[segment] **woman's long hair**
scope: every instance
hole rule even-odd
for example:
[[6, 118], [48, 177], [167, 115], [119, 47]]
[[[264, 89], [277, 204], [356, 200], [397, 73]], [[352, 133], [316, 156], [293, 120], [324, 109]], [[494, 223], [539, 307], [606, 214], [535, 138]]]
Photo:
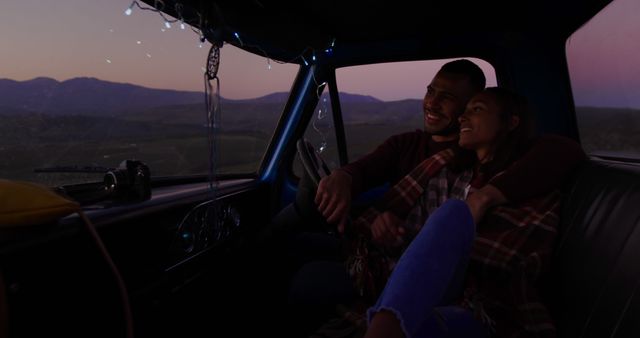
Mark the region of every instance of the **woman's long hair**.
[[[508, 89], [497, 87], [488, 87], [483, 92], [488, 93], [494, 97], [499, 108], [499, 117], [504, 127], [496, 141], [491, 160], [479, 166], [479, 172], [489, 179], [504, 170], [511, 164], [522, 156], [529, 148], [533, 141], [534, 133], [534, 122], [533, 115], [529, 107], [526, 99], [522, 96]], [[509, 130], [508, 126], [512, 116], [519, 116], [519, 123], [514, 129]]]

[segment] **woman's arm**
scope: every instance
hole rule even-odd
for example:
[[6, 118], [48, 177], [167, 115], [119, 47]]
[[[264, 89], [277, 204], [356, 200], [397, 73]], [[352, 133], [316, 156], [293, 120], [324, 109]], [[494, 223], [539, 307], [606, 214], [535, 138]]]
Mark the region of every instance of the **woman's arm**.
[[484, 217], [485, 211], [494, 206], [506, 203], [507, 199], [502, 192], [492, 185], [488, 184], [468, 195], [466, 199], [466, 202], [471, 212], [475, 225]]
[[503, 173], [492, 178], [489, 183], [469, 195], [466, 200], [476, 224], [483, 218], [486, 211], [491, 207], [509, 202], [517, 203], [549, 192], [559, 187], [562, 183], [577, 166], [587, 158], [584, 152], [578, 143], [568, 138], [555, 135], [547, 135], [540, 138], [524, 156], [509, 167]]

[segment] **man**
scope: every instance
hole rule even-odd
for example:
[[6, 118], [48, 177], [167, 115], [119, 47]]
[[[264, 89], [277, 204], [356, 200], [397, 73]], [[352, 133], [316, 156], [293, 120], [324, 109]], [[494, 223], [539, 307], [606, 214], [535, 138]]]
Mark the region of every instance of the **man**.
[[[457, 145], [459, 131], [458, 118], [464, 111], [468, 101], [485, 87], [485, 77], [481, 69], [469, 60], [462, 59], [449, 62], [442, 66], [429, 85], [423, 101], [424, 123], [424, 131], [416, 131], [392, 136], [371, 153], [356, 161], [336, 170], [320, 181], [315, 200], [319, 210], [329, 223], [337, 223], [339, 232], [344, 231], [345, 222], [350, 212], [352, 197], [371, 188], [387, 183], [393, 185], [407, 174], [425, 159], [440, 151]], [[542, 137], [523, 158], [483, 188], [470, 195], [467, 200], [475, 221], [479, 221], [487, 208], [510, 201], [521, 200], [535, 195], [559, 184], [584, 156], [580, 146], [573, 141], [562, 137]], [[389, 213], [384, 213], [371, 226], [381, 230], [372, 232], [374, 240], [384, 237], [393, 237], [399, 235], [401, 220]], [[518, 191], [512, 183], [528, 181], [530, 172], [538, 172], [538, 177], [547, 177], [546, 181], [534, 181], [524, 185], [520, 184]], [[563, 160], [555, 163], [548, 158], [558, 158]], [[540, 176], [539, 169], [545, 174]]]

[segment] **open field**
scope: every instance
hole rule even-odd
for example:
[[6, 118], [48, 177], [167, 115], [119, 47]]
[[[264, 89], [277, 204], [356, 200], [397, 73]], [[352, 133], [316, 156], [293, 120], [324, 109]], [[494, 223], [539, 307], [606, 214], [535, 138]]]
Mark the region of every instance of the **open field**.
[[[40, 182], [49, 185], [76, 183], [101, 180], [100, 174], [71, 174], [33, 173], [34, 168], [61, 166], [89, 166], [116, 167], [124, 159], [138, 159], [148, 164], [154, 176], [206, 174], [209, 166], [209, 149], [204, 116], [197, 117], [202, 106], [183, 106], [183, 113], [174, 119], [170, 117], [181, 112], [178, 107], [160, 107], [156, 114], [148, 110], [140, 113], [108, 117], [84, 115], [47, 115], [31, 113], [11, 114], [0, 114], [0, 177]], [[278, 119], [278, 105], [271, 103], [264, 106], [227, 105], [218, 140], [219, 153], [216, 157], [218, 173], [254, 172], [258, 168]], [[640, 153], [640, 110], [579, 107], [578, 116], [582, 144], [586, 151], [623, 151], [629, 153]], [[351, 105], [351, 111], [358, 111], [345, 119], [349, 157], [351, 161], [372, 150], [389, 135], [421, 128], [422, 118], [414, 112], [389, 113], [393, 110], [388, 101], [377, 111], [366, 112]], [[324, 129], [327, 148], [323, 155], [334, 167], [338, 164], [333, 129]], [[314, 145], [319, 145], [323, 137], [310, 128], [306, 135]], [[399, 110], [414, 106], [400, 100]], [[375, 105], [367, 103], [367, 109], [375, 109]], [[411, 116], [411, 118], [398, 118], [398, 116]]]

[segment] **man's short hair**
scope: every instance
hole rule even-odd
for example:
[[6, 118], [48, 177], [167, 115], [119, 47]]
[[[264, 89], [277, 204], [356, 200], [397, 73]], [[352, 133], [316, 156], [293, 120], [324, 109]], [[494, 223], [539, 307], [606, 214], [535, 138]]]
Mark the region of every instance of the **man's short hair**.
[[486, 85], [486, 79], [484, 74], [480, 67], [474, 63], [466, 59], [460, 59], [452, 61], [445, 64], [441, 67], [440, 72], [463, 75], [468, 77], [473, 88], [478, 92], [484, 89]]

